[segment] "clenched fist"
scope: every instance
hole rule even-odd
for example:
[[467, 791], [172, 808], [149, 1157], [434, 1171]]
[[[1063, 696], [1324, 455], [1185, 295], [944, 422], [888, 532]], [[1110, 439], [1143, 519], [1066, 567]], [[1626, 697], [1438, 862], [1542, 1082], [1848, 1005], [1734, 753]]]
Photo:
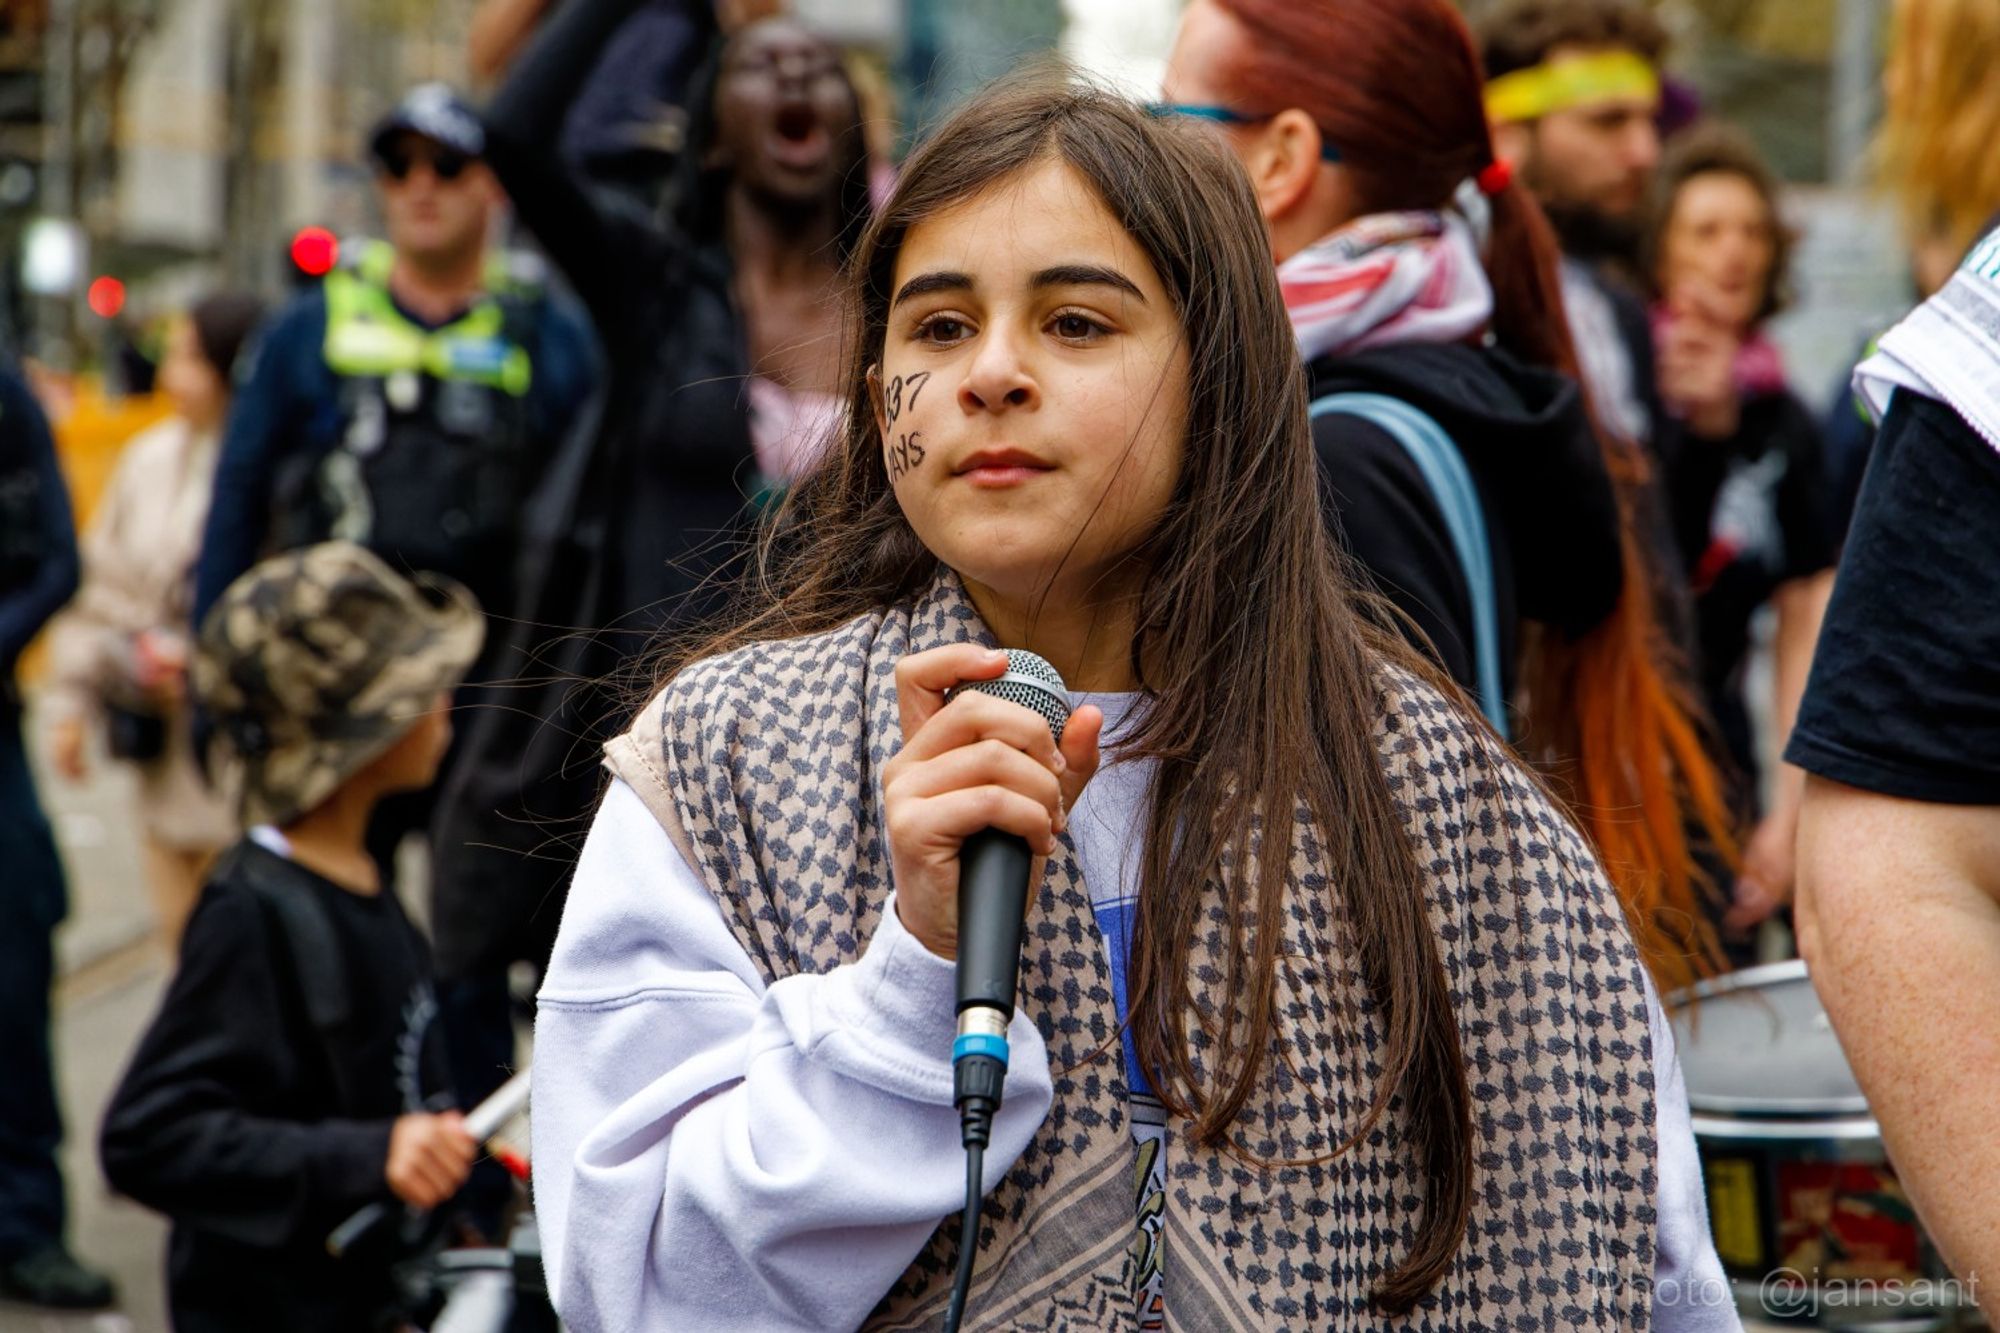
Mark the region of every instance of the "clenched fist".
[[967, 836], [989, 827], [1024, 838], [1034, 856], [1029, 885], [1038, 885], [1046, 856], [1054, 850], [1068, 811], [1098, 766], [1102, 712], [1088, 705], [1072, 714], [1058, 749], [1045, 719], [1022, 705], [980, 692], [966, 691], [945, 702], [946, 691], [963, 682], [998, 678], [1007, 669], [1006, 653], [963, 643], [912, 655], [898, 663], [896, 677], [904, 746], [882, 769], [885, 812], [899, 918], [930, 952], [948, 959], [957, 955], [959, 852]]
[[389, 1186], [398, 1198], [415, 1209], [431, 1211], [452, 1197], [468, 1177], [480, 1146], [465, 1126], [464, 1118], [457, 1110], [440, 1114], [414, 1113], [401, 1116], [394, 1122], [384, 1174]]

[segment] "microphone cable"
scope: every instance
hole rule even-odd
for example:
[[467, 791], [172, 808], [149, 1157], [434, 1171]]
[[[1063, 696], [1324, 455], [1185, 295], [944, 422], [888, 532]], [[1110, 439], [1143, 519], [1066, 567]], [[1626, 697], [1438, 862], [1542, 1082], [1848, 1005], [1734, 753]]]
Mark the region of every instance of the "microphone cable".
[[990, 1139], [993, 1116], [1000, 1103], [1007, 1063], [1006, 1016], [992, 1007], [975, 1006], [959, 1013], [959, 1032], [953, 1043], [954, 1103], [960, 1111], [962, 1142], [966, 1152], [966, 1196], [961, 1220], [958, 1262], [943, 1325], [945, 1333], [957, 1333], [964, 1313], [976, 1256], [983, 1199], [983, 1156]]
[[943, 1325], [945, 1333], [958, 1333], [963, 1315], [976, 1255], [980, 1215], [983, 1201], [982, 1181], [984, 1146], [976, 1143], [966, 1145], [967, 1174], [966, 1197], [961, 1223], [957, 1266]]

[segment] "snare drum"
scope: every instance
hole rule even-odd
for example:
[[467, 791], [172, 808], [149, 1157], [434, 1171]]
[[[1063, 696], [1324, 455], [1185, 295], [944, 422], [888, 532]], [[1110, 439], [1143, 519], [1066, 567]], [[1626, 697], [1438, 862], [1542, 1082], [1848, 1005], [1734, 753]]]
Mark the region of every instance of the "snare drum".
[[[1759, 1288], [1772, 1282], [1810, 1285], [1838, 1296], [1835, 1308], [1819, 1307], [1819, 1322], [1829, 1325], [1928, 1316], [1920, 1326], [1949, 1327], [1962, 1302], [1925, 1234], [1887, 1159], [1880, 1133], [1800, 960], [1737, 971], [1674, 995], [1669, 1005], [1706, 1185], [1713, 1239], [1746, 1316], [1769, 1312]], [[1893, 1307], [1878, 1295], [1895, 1292]]]

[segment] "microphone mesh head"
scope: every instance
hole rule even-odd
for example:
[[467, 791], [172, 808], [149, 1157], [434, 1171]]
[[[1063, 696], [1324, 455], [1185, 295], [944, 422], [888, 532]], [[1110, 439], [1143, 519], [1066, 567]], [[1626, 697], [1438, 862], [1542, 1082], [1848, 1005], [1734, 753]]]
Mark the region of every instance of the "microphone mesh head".
[[1046, 660], [1027, 650], [1009, 649], [1009, 667], [1001, 677], [990, 680], [964, 682], [949, 691], [948, 698], [967, 690], [987, 693], [1021, 705], [1037, 713], [1047, 721], [1053, 738], [1059, 743], [1070, 712], [1067, 688], [1059, 674]]

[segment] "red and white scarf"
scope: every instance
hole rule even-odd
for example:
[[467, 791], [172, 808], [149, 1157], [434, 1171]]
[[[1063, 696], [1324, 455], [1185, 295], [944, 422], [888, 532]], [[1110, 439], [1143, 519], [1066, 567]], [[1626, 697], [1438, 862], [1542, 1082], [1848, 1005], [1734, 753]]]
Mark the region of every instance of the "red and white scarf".
[[1494, 301], [1472, 225], [1455, 211], [1417, 211], [1368, 215], [1345, 225], [1280, 263], [1277, 276], [1304, 360], [1398, 343], [1448, 343], [1468, 340], [1480, 334], [1489, 324]]

